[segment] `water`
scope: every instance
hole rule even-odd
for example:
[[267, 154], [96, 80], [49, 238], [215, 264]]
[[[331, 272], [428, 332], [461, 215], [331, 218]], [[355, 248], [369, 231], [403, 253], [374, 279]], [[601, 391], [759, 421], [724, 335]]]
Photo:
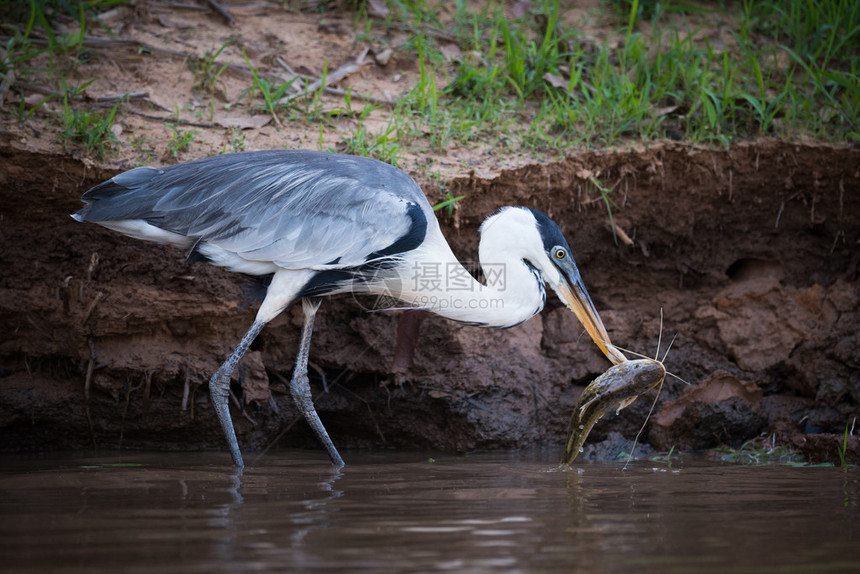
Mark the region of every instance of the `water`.
[[583, 463], [563, 472], [552, 468], [560, 453], [542, 451], [461, 456], [412, 453], [346, 453], [347, 468], [333, 472], [321, 453], [293, 451], [268, 454], [240, 475], [227, 466], [227, 453], [186, 454], [136, 453], [99, 456], [0, 457], [0, 570], [11, 572], [292, 572], [632, 572], [860, 572], [860, 491], [858, 469], [730, 466], [703, 462], [632, 462], [625, 471], [620, 463]]

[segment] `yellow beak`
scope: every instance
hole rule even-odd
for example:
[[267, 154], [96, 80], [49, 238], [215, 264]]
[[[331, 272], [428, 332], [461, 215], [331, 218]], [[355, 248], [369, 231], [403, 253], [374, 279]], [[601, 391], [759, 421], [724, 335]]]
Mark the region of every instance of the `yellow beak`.
[[619, 364], [628, 360], [611, 342], [602, 321], [577, 273], [572, 278], [563, 272], [562, 276], [567, 280], [556, 286], [556, 291], [560, 297], [573, 312], [591, 338], [609, 360], [614, 364]]

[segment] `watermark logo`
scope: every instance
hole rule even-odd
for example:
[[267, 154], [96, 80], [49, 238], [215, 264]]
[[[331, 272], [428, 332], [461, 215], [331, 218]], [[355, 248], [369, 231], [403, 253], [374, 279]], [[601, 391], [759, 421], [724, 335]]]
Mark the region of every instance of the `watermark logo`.
[[463, 292], [480, 292], [488, 289], [496, 291], [504, 291], [506, 286], [505, 263], [491, 264], [486, 264], [480, 267], [484, 277], [485, 285], [473, 279], [478, 267], [474, 263], [467, 267], [456, 262], [420, 262], [413, 265], [411, 278], [414, 291], [424, 293]]
[[411, 306], [402, 300], [404, 292], [400, 278], [397, 274], [386, 270], [375, 270], [372, 274], [364, 276], [361, 282], [354, 283], [351, 292], [354, 301], [365, 311], [378, 311], [396, 309]]
[[[352, 292], [355, 301], [365, 310], [376, 311], [418, 307], [438, 312], [448, 309], [467, 310], [478, 310], [504, 307], [504, 300], [500, 297], [470, 296], [470, 293], [480, 294], [505, 291], [507, 285], [505, 263], [485, 264], [479, 267], [475, 264], [464, 266], [458, 262], [415, 262], [404, 277], [391, 269], [376, 270], [373, 275], [365, 277], [363, 283], [356, 284]], [[483, 276], [483, 283], [475, 279], [477, 268]]]

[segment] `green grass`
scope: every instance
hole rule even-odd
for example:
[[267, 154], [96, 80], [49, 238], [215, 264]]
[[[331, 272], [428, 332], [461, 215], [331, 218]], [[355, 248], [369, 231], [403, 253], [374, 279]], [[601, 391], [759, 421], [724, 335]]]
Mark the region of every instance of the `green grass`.
[[246, 150], [246, 136], [240, 128], [232, 128], [229, 137], [228, 142], [223, 145], [220, 154], [241, 152]]
[[73, 106], [76, 97], [87, 87], [89, 83], [73, 88], [65, 87], [63, 98], [62, 126], [61, 137], [64, 145], [70, 145], [83, 144], [87, 154], [102, 157], [114, 150], [118, 141], [112, 130], [118, 106], [114, 105], [107, 113], [83, 109]]
[[189, 65], [194, 75], [194, 89], [210, 95], [214, 95], [219, 92], [219, 82], [222, 74], [229, 66], [229, 64], [216, 64], [216, 60], [221, 54], [232, 42], [232, 39], [222, 44], [216, 52], [206, 52], [202, 58], [189, 59]]
[[64, 102], [64, 126], [62, 134], [65, 141], [83, 143], [88, 154], [103, 157], [115, 148], [117, 141], [111, 129], [113, 125], [117, 107], [116, 105], [105, 115], [95, 111], [77, 110], [70, 107], [67, 98]]
[[279, 126], [282, 125], [275, 108], [279, 106], [279, 101], [284, 97], [296, 79], [296, 77], [288, 81], [276, 84], [260, 74], [257, 68], [252, 65], [243, 48], [242, 54], [245, 61], [252, 74], [253, 78], [252, 85], [250, 89], [250, 97], [252, 101], [257, 91], [263, 97], [265, 110], [271, 115], [275, 123]]
[[856, 417], [849, 429], [849, 425], [846, 423], [845, 429], [841, 444], [837, 446], [837, 450], [840, 461], [840, 465], [842, 468], [846, 468], [851, 465], [847, 462], [846, 458], [848, 451], [848, 443], [849, 437], [853, 433], [854, 423], [856, 423]]
[[650, 461], [666, 464], [668, 468], [672, 468], [672, 458], [675, 448], [674, 444], [665, 455], [662, 454], [651, 457]]
[[360, 122], [354, 132], [342, 141], [342, 147], [338, 151], [349, 154], [375, 158], [395, 166], [398, 164], [400, 149], [393, 127], [389, 126], [381, 134], [373, 134], [368, 132], [363, 122]]
[[[409, 138], [425, 132], [431, 149], [444, 148], [452, 142], [469, 144], [491, 132], [517, 144], [540, 149], [562, 149], [571, 145], [611, 144], [626, 139], [656, 139], [671, 131], [688, 141], [723, 144], [768, 134], [787, 138], [803, 135], [829, 140], [857, 141], [860, 112], [860, 9], [856, 3], [795, 0], [784, 2], [747, 2], [730, 9], [717, 5], [710, 9], [681, 2], [614, 2], [621, 24], [614, 37], [599, 44], [579, 34], [576, 27], [562, 23], [559, 0], [534, 1], [530, 13], [521, 18], [507, 17], [496, 4], [473, 12], [460, 1], [452, 11], [453, 22], [441, 25], [424, 3], [413, 3], [399, 12], [415, 30], [430, 25], [455, 34], [458, 46], [470, 55], [445, 64], [439, 43], [420, 34], [411, 44], [419, 64], [419, 81], [400, 101], [398, 125]], [[694, 38], [700, 30], [692, 21], [703, 16], [734, 22], [732, 37], [726, 43]], [[662, 38], [662, 49], [655, 48], [657, 38]]]
[[710, 449], [709, 453], [721, 462], [756, 466], [761, 465], [810, 466], [834, 466], [830, 463], [814, 464], [807, 463], [802, 455], [795, 453], [789, 444], [777, 445], [774, 436], [753, 439], [746, 442], [737, 448], [725, 446]]
[[[726, 144], [767, 135], [785, 138], [808, 137], [829, 141], [860, 142], [860, 3], [848, 0], [797, 0], [694, 4], [681, 0], [607, 0], [595, 18], [600, 25], [613, 27], [606, 36], [589, 36], [565, 15], [567, 4], [556, 0], [534, 0], [518, 18], [500, 2], [468, 3], [464, 0], [432, 6], [422, 0], [389, 0], [386, 20], [368, 18], [366, 4], [353, 2], [356, 39], [383, 43], [391, 32], [406, 32], [406, 44], [396, 46], [398, 61], [416, 61], [417, 77], [387, 114], [391, 121], [383, 134], [370, 134], [361, 120], [343, 139], [346, 151], [394, 161], [405, 146], [442, 151], [457, 145], [486, 145], [503, 152], [524, 149], [560, 152], [574, 146], [601, 146], [671, 137], [690, 143]], [[18, 81], [35, 75], [61, 93], [71, 69], [80, 71], [87, 56], [83, 40], [98, 13], [124, 0], [33, 0], [0, 6], [7, 57], [0, 65], [0, 76], [7, 78], [13, 71]], [[244, 56], [252, 77], [247, 99], [229, 105], [242, 105], [250, 113], [262, 108], [281, 128], [283, 119], [324, 130], [339, 129], [333, 120], [332, 99], [320, 89], [302, 96], [302, 102], [282, 103], [293, 84], [261, 72]], [[194, 90], [211, 95], [221, 92], [227, 43], [189, 62], [194, 76]], [[51, 20], [60, 15], [77, 23], [80, 31], [61, 34]], [[17, 114], [22, 123], [32, 116], [22, 103]], [[76, 122], [71, 99], [64, 123]], [[715, 21], [731, 33], [715, 37]]]
[[446, 199], [432, 206], [433, 211], [445, 210], [447, 217], [453, 216], [454, 210], [457, 203], [458, 202], [466, 197], [462, 195], [455, 197], [449, 191], [445, 191]]
[[596, 177], [592, 176], [588, 178], [590, 182], [600, 194], [607, 211], [615, 245], [618, 246], [618, 241], [614, 219], [612, 213], [612, 206], [614, 202], [610, 199], [609, 195], [613, 189], [607, 187], [599, 180]]
[[194, 140], [199, 131], [195, 130], [186, 131], [181, 129], [177, 124], [167, 124], [166, 127], [170, 130], [171, 134], [167, 146], [167, 152], [169, 157], [176, 159], [186, 150]]

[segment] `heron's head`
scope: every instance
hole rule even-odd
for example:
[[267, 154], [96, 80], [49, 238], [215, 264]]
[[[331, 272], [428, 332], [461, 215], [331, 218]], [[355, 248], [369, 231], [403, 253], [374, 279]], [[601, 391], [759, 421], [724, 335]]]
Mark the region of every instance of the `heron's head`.
[[[524, 260], [538, 270], [560, 299], [576, 316], [594, 342], [613, 364], [625, 362], [626, 358], [611, 342], [600, 317], [586, 289], [567, 242], [558, 225], [542, 212], [529, 208], [505, 207], [487, 219], [481, 227], [482, 235], [491, 227], [495, 227], [497, 232], [505, 235], [503, 242], [510, 244], [510, 248], [521, 254]], [[493, 225], [504, 221], [504, 225]]]

